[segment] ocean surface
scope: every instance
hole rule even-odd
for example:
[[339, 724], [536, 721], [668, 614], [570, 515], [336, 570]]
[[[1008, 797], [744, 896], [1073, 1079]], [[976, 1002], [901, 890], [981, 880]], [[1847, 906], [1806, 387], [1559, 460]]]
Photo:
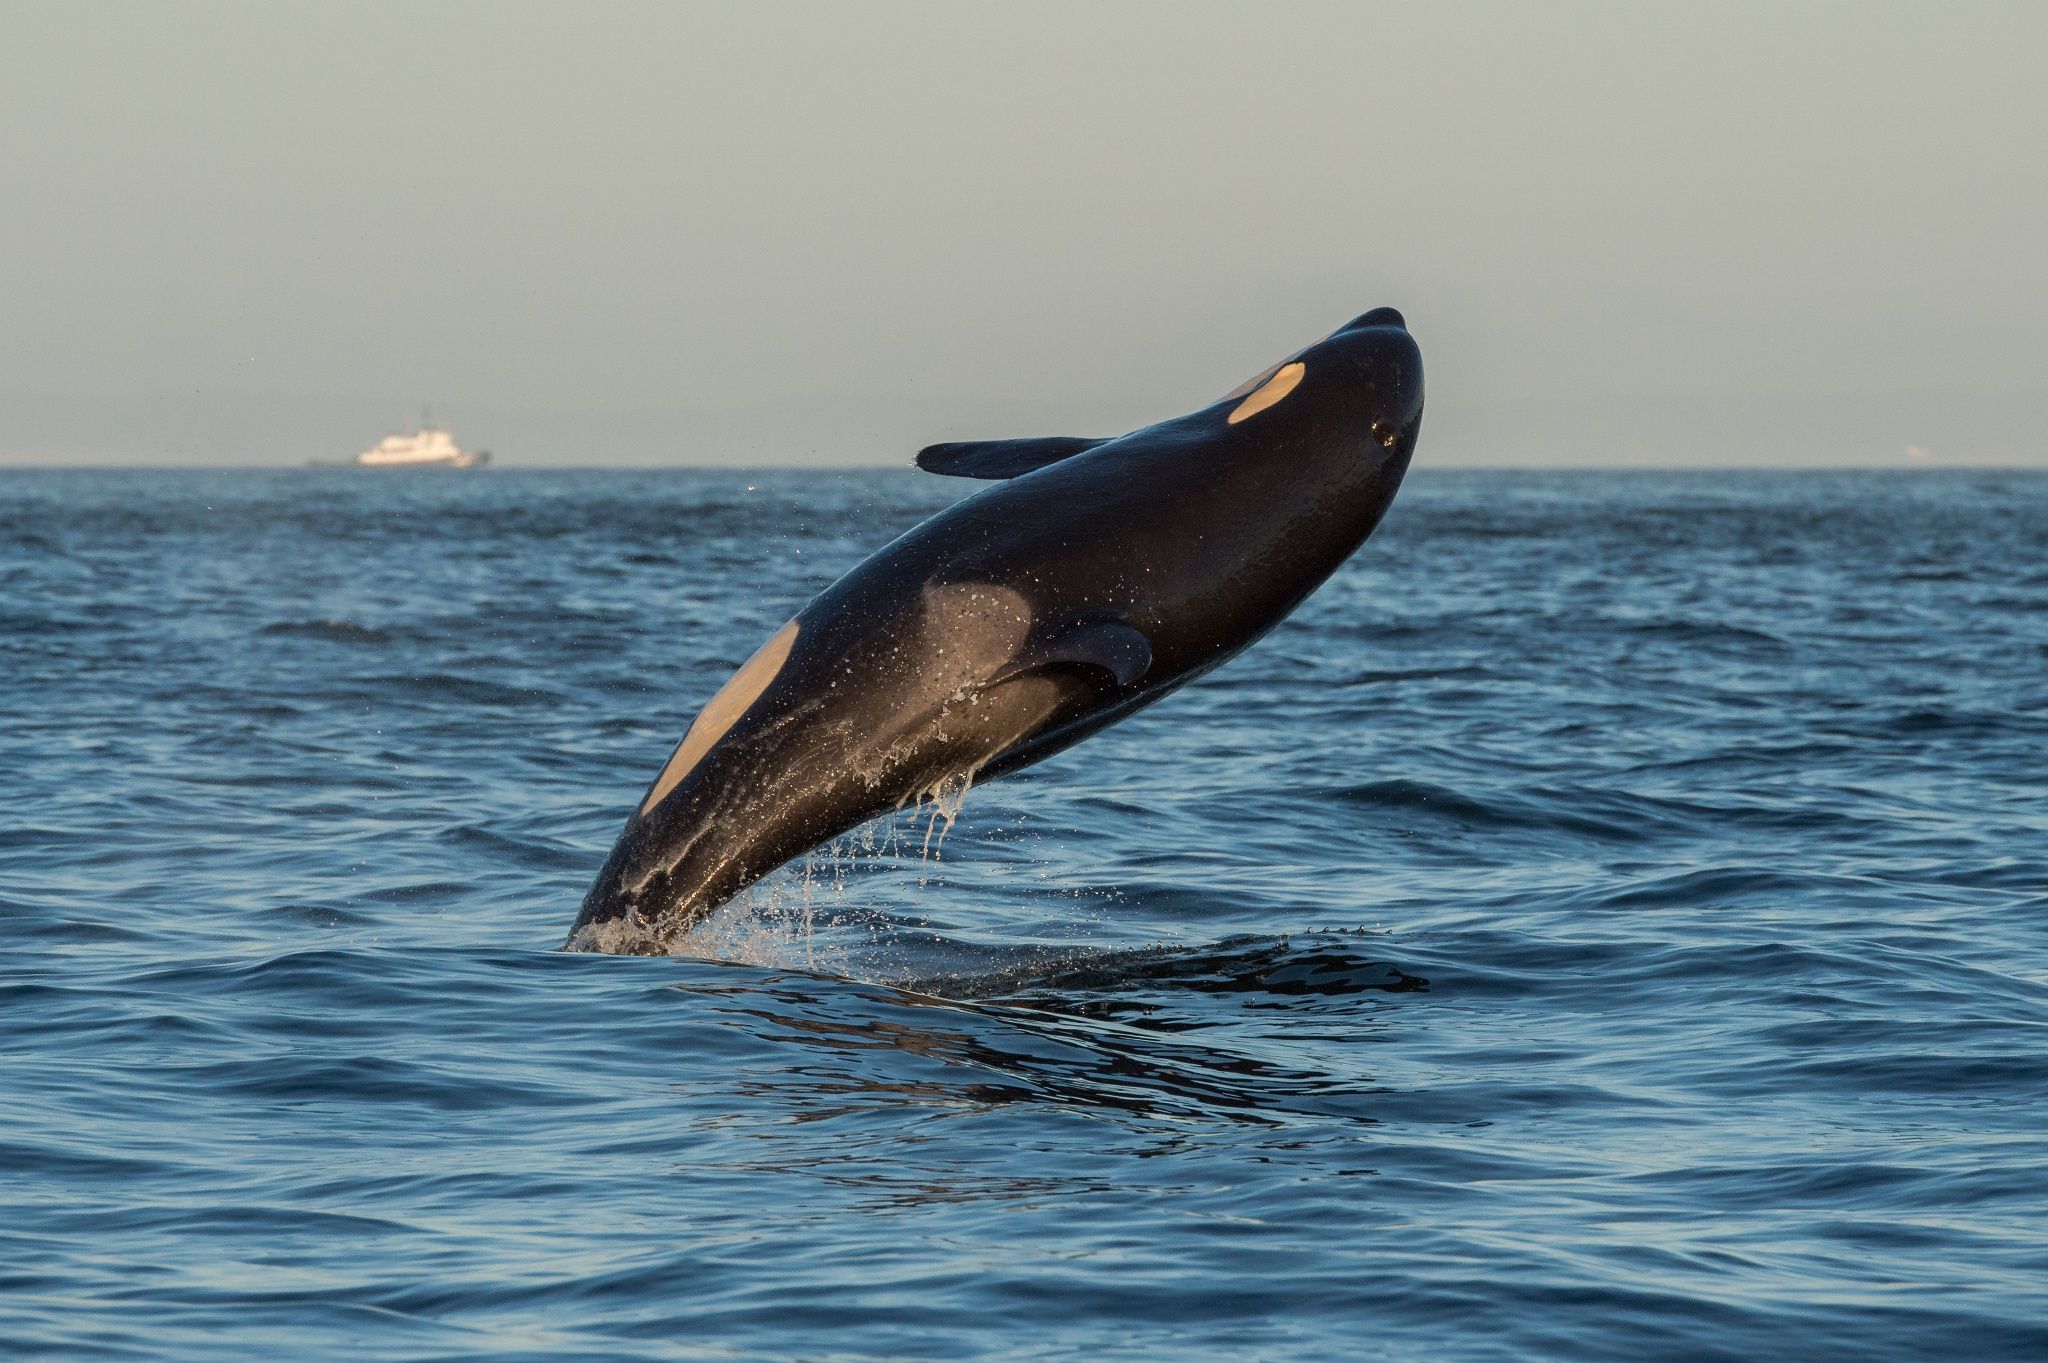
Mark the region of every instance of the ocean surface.
[[892, 535], [976, 486], [906, 472], [0, 472], [0, 1358], [326, 1360], [2048, 1359], [2048, 475], [2014, 473], [1522, 473], [1441, 471], [1419, 464], [1378, 535], [1290, 621], [1229, 667], [1027, 774], [974, 789], [957, 819], [909, 811], [773, 878], [664, 958], [561, 951], [588, 880], [699, 704], [805, 598]]

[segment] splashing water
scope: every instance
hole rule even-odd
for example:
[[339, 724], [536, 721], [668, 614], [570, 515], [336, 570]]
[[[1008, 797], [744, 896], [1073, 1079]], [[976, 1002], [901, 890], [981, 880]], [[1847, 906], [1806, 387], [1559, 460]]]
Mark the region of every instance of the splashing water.
[[[853, 953], [895, 922], [857, 898], [862, 879], [893, 867], [906, 855], [908, 829], [915, 826], [923, 801], [918, 806], [880, 816], [770, 874], [693, 924], [647, 923], [632, 915], [583, 926], [563, 947], [570, 952], [666, 956], [852, 976], [860, 975]], [[963, 782], [956, 795], [950, 792], [950, 820], [958, 815], [965, 791]], [[917, 857], [921, 869], [930, 854], [930, 827]], [[864, 977], [875, 978], [871, 962]]]
[[[920, 887], [929, 883], [924, 868], [942, 859], [944, 841], [955, 825], [974, 782], [978, 768], [971, 768], [966, 771], [945, 777], [919, 795], [917, 803], [920, 808], [928, 801], [931, 809], [920, 850]], [[933, 833], [942, 820], [944, 825], [934, 844]]]

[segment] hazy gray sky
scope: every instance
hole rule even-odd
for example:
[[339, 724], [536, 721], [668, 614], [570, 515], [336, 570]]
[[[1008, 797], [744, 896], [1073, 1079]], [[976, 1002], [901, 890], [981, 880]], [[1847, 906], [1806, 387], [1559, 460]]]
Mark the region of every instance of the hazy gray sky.
[[431, 401], [465, 443], [491, 445], [504, 463], [890, 461], [938, 438], [1118, 431], [1196, 406], [1355, 312], [1389, 302], [1405, 310], [1429, 364], [1430, 408], [1420, 459], [1439, 463], [1897, 461], [1915, 444], [1935, 462], [2048, 462], [2048, 79], [2048, 5], [960, 3], [927, 4], [4, 4], [0, 25], [0, 460], [290, 463], [348, 456]]

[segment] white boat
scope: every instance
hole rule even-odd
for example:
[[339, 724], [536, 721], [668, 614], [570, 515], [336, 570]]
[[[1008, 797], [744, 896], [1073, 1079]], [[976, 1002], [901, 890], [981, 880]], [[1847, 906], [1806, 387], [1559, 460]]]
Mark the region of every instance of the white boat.
[[476, 467], [488, 463], [489, 451], [463, 451], [446, 429], [433, 426], [429, 415], [424, 415], [418, 430], [386, 436], [374, 446], [355, 457], [354, 467], [419, 467], [434, 466], [458, 468]]

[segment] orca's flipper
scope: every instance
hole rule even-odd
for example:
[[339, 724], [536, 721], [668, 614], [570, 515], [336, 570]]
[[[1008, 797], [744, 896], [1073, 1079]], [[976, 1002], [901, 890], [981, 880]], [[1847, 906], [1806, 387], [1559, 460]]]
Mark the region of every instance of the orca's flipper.
[[1098, 674], [1099, 679], [1127, 688], [1142, 679], [1152, 664], [1152, 649], [1144, 633], [1119, 616], [1091, 615], [1062, 619], [1043, 632], [1036, 631], [1012, 661], [989, 681], [990, 686], [1021, 675], [1053, 668], [1076, 667]]
[[1109, 438], [1043, 437], [1009, 440], [941, 443], [921, 449], [915, 461], [918, 468], [937, 474], [985, 479], [1007, 479], [1025, 474], [1104, 444]]

